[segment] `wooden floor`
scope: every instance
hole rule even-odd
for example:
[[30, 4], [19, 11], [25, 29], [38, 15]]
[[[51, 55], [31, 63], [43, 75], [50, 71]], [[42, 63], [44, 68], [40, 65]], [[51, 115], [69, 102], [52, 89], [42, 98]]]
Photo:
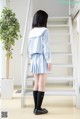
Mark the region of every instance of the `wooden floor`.
[[8, 98], [7, 100], [3, 99], [1, 101], [2, 107], [1, 111], [7, 111], [8, 113], [8, 118], [5, 119], [80, 119], [80, 109], [76, 109], [75, 104], [75, 97], [71, 96], [47, 96], [45, 95], [43, 103], [43, 108], [44, 106], [47, 110], [48, 108], [49, 113], [44, 115], [34, 115], [33, 112], [33, 99], [32, 95], [26, 97], [26, 106], [25, 108], [21, 108], [21, 103], [20, 96], [22, 95], [18, 94], [15, 94], [14, 92], [13, 98], [9, 100]]

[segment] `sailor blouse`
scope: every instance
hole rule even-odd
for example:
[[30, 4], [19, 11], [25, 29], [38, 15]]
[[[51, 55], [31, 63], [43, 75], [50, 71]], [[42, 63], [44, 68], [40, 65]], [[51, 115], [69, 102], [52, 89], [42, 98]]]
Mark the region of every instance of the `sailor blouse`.
[[28, 39], [28, 49], [29, 57], [30, 59], [32, 55], [37, 53], [42, 54], [44, 54], [45, 59], [47, 63], [51, 63], [51, 58], [50, 45], [49, 32], [47, 28], [43, 27], [39, 28], [40, 27], [36, 28], [38, 27], [34, 28], [33, 28], [30, 33]]
[[34, 74], [49, 73], [48, 68], [48, 63], [51, 63], [51, 56], [50, 49], [49, 34], [48, 29], [44, 27], [40, 27], [42, 28], [33, 28], [30, 33], [28, 39], [28, 51], [30, 60], [31, 68], [31, 72]]

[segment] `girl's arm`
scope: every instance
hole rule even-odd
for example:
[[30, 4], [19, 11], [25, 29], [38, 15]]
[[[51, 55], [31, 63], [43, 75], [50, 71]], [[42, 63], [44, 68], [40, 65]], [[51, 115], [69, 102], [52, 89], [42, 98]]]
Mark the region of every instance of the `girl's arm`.
[[45, 33], [44, 32], [43, 41], [43, 47], [44, 55], [45, 59], [48, 64], [51, 63], [51, 57], [50, 44], [49, 33], [47, 29]]
[[30, 60], [31, 58], [31, 54], [30, 56], [31, 48], [31, 42], [29, 38], [28, 41], [28, 54]]

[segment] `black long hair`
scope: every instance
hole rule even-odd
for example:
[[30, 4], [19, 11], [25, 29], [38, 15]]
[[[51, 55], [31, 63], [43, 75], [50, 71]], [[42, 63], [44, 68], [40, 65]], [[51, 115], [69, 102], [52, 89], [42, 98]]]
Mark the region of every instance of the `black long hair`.
[[45, 11], [41, 10], [38, 10], [35, 14], [33, 18], [32, 27], [32, 28], [37, 27], [47, 27], [47, 23], [48, 15]]

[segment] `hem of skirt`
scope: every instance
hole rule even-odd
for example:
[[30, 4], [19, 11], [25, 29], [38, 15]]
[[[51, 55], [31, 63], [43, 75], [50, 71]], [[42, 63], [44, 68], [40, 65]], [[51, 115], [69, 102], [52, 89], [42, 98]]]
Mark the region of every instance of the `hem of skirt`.
[[47, 74], [51, 72], [49, 72], [31, 72], [34, 74]]

